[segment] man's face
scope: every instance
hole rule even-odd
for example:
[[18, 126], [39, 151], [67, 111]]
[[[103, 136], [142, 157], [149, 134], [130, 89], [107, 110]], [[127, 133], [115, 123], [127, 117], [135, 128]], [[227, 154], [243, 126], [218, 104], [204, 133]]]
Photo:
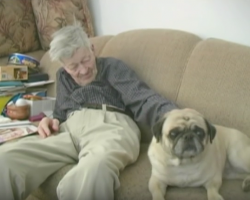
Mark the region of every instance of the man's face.
[[64, 65], [65, 70], [68, 72], [75, 81], [77, 83], [82, 86], [84, 86], [88, 84], [94, 80], [96, 76], [97, 72], [95, 57], [93, 50], [83, 47], [84, 48], [80, 48], [75, 51], [71, 58], [65, 59], [62, 60]]

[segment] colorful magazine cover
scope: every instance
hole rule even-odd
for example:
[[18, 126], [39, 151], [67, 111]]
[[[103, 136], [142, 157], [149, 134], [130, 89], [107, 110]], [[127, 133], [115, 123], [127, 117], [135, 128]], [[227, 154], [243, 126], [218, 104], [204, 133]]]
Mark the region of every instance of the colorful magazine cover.
[[1, 144], [8, 141], [23, 137], [29, 135], [37, 133], [37, 127], [33, 125], [24, 125], [22, 126], [14, 126], [0, 127], [0, 144]]

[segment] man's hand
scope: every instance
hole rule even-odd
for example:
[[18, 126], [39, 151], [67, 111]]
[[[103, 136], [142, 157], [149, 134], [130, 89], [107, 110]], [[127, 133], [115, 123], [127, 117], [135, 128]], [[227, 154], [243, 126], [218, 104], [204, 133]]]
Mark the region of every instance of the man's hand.
[[59, 121], [57, 119], [47, 118], [49, 117], [44, 117], [40, 122], [38, 126], [38, 132], [41, 137], [45, 138], [51, 135], [53, 132], [57, 132], [59, 129]]

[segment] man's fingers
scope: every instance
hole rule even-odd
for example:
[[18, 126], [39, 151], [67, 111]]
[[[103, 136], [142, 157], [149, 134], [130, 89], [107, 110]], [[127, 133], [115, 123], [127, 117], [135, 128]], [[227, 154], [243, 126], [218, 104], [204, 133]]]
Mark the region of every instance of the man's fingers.
[[50, 134], [51, 136], [51, 132], [49, 128], [50, 124], [50, 120], [52, 121], [51, 119], [47, 118], [44, 118], [39, 124], [38, 128], [38, 132], [40, 136], [44, 138], [49, 136]]
[[46, 134], [44, 130], [40, 127], [39, 126], [38, 132], [41, 137], [44, 138], [46, 137]]
[[51, 132], [48, 126], [42, 126], [42, 128], [43, 130], [46, 135], [46, 137], [50, 136], [51, 134]]
[[47, 126], [40, 126], [38, 130], [39, 135], [44, 138], [47, 137], [51, 134], [51, 132]]
[[52, 128], [54, 131], [58, 131], [59, 129], [59, 121], [57, 119], [53, 119], [52, 124]]
[[43, 118], [38, 127], [38, 132], [40, 136], [44, 138], [49, 136], [55, 131], [56, 133], [59, 129], [59, 121], [57, 119], [45, 118], [47, 117]]

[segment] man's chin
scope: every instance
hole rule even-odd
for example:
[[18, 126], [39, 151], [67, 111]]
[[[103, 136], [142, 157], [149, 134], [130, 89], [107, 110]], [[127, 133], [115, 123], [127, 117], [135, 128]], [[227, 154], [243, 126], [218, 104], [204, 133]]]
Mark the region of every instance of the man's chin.
[[85, 86], [91, 82], [79, 82], [78, 80], [77, 84], [81, 86]]
[[85, 86], [93, 81], [93, 78], [91, 77], [88, 79], [83, 81], [81, 80], [76, 80], [77, 84], [81, 86]]

